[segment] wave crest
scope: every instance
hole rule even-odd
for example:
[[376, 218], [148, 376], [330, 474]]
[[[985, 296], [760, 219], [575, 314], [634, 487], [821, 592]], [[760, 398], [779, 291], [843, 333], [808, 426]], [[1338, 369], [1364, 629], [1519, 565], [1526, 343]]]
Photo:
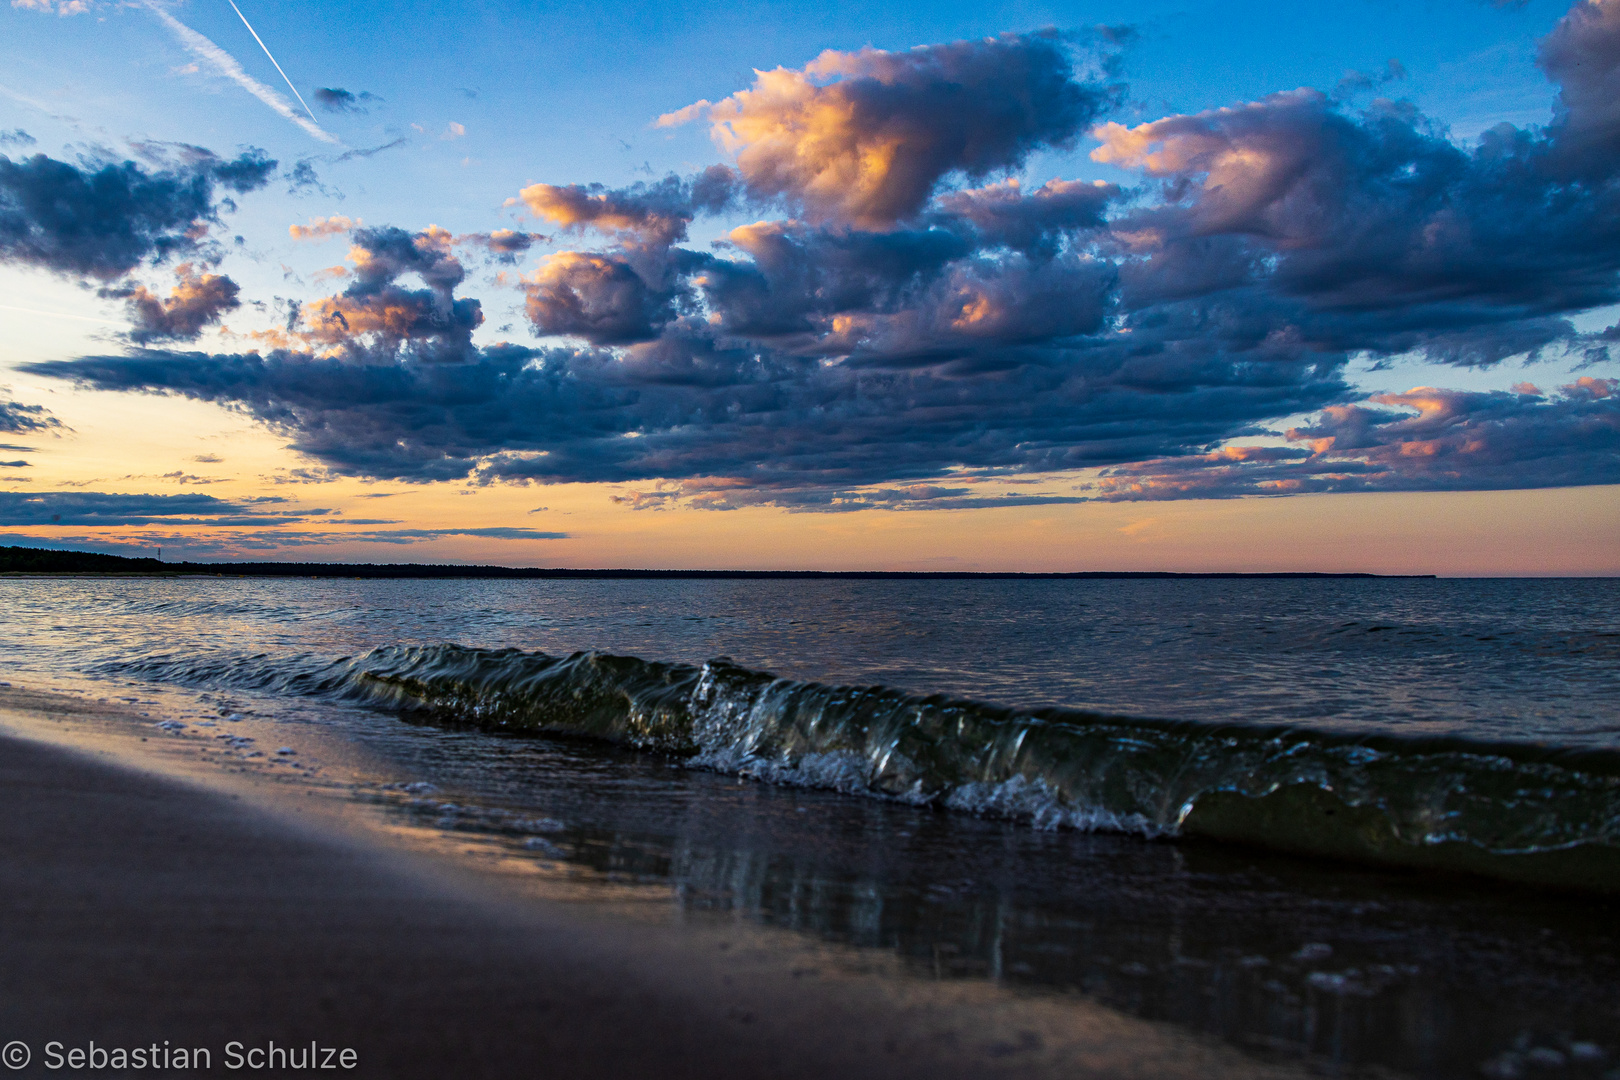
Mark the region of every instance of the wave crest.
[[120, 672], [178, 681], [337, 697], [483, 728], [596, 738], [685, 757], [690, 764], [776, 783], [804, 785], [1027, 821], [1039, 827], [1123, 831], [1151, 837], [1197, 837], [1386, 865], [1454, 869], [1561, 886], [1620, 893], [1620, 754], [1444, 739], [1360, 738], [1293, 727], [1161, 721], [1052, 709], [1022, 711], [940, 696], [921, 696], [882, 686], [848, 687], [779, 678], [719, 658], [699, 666], [588, 652], [558, 658], [543, 653], [439, 645], [383, 647], [349, 660], [242, 658], [224, 664], [163, 657], [117, 665]]

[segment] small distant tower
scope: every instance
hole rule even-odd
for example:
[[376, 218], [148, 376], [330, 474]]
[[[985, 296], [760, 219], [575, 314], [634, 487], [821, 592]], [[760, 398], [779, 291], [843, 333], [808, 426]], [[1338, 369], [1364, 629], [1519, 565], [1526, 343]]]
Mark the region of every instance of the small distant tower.
[[160, 545], [157, 549], [157, 560], [161, 563], [163, 559], [162, 552], [162, 548]]

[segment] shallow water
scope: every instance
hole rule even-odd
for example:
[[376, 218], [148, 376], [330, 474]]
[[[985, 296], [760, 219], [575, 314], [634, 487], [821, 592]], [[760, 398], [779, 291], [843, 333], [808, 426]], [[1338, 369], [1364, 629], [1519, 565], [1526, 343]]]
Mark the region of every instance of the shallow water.
[[695, 664], [720, 656], [786, 677], [832, 684], [873, 684], [1023, 708], [1050, 706], [1209, 722], [1304, 723], [1319, 728], [1525, 740], [1620, 748], [1620, 579], [1476, 580], [1399, 579], [738, 581], [473, 581], [80, 578], [0, 580], [8, 623], [0, 659], [44, 671], [166, 654], [198, 661], [307, 653], [330, 660], [382, 646], [455, 644], [567, 654], [586, 649]]
[[[1608, 848], [1620, 823], [1613, 787], [1620, 724], [1620, 581], [671, 581], [500, 582], [14, 579], [0, 581], [0, 662], [22, 682], [141, 696], [154, 715], [252, 714], [351, 738], [433, 789], [399, 810], [450, 829], [503, 829], [502, 821], [544, 822], [527, 840], [534, 855], [661, 887], [691, 916], [760, 920], [907, 957], [919, 977], [996, 979], [1044, 994], [1076, 994], [1222, 1036], [1259, 1054], [1307, 1058], [1333, 1071], [1377, 1066], [1422, 1075], [1602, 1075], [1620, 1065], [1620, 973], [1610, 899], [1436, 873], [1396, 872], [1281, 856], [1243, 845], [1035, 826], [1131, 823], [1052, 814], [1103, 792], [1048, 769], [1047, 803], [952, 802], [993, 758], [1018, 776], [1034, 767], [1028, 749], [1108, 733], [1105, 749], [1076, 759], [1141, 796], [1143, 746], [1169, 731], [1174, 753], [1218, 762], [1228, 778], [1203, 792], [1250, 799], [1231, 775], [1288, 763], [1276, 792], [1323, 791], [1391, 815], [1391, 795], [1419, 766], [1454, 834], [1466, 804], [1530, 806], [1524, 827], [1584, 828], [1586, 848]], [[889, 786], [868, 750], [893, 752], [899, 740], [930, 767]], [[1024, 731], [1017, 758], [986, 753], [986, 734]], [[721, 695], [696, 693], [711, 672], [735, 673]], [[653, 662], [562, 657], [589, 648]], [[1172, 814], [1153, 835], [1175, 836], [1190, 819]], [[1385, 790], [1366, 788], [1375, 767], [1394, 768]], [[820, 750], [783, 737], [833, 732]], [[1230, 749], [1271, 751], [1259, 767]], [[883, 686], [865, 698], [837, 686]], [[611, 735], [620, 747], [568, 736]]]

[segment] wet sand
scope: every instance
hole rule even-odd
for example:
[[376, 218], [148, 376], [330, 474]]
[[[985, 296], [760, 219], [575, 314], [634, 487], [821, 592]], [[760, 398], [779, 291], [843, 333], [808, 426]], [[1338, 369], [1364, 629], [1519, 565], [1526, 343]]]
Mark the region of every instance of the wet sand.
[[601, 905], [547, 901], [465, 859], [391, 840], [356, 807], [299, 784], [225, 773], [119, 731], [107, 708], [12, 689], [0, 693], [0, 841], [0, 1040], [28, 1043], [33, 1063], [19, 1075], [45, 1075], [45, 1045], [209, 1048], [211, 1072], [227, 1072], [227, 1044], [354, 1049], [358, 1075], [394, 1077], [1200, 1076], [1294, 1075], [1214, 1042], [1081, 1000], [1033, 997], [991, 984], [916, 980], [879, 959], [753, 927], [682, 926], [665, 918], [635, 918]]

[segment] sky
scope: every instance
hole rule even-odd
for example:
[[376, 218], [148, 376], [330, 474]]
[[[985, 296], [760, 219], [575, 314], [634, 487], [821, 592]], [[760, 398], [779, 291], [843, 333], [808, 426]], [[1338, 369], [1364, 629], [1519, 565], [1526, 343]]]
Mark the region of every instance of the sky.
[[1469, 575], [1620, 574], [1620, 0], [1353, 0], [1337, 5], [1172, 2], [536, 5], [12, 0], [0, 23], [0, 541], [168, 558], [756, 569], [1343, 571]]

